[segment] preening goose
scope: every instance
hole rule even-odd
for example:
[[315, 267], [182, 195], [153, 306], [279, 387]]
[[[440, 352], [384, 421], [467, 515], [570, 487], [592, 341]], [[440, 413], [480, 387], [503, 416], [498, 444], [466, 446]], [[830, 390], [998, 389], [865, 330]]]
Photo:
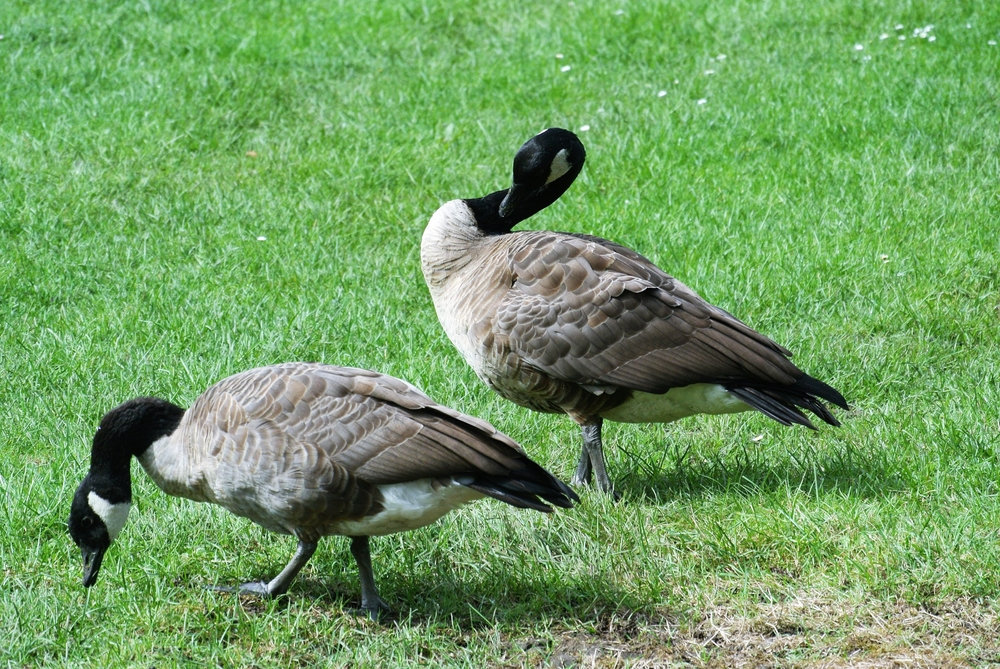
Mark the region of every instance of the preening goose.
[[582, 170], [586, 151], [577, 136], [567, 130], [551, 128], [526, 141], [514, 157], [512, 187], [482, 197], [448, 201], [431, 216], [421, 242], [421, 266], [439, 319], [448, 336], [480, 378], [506, 399], [537, 411], [569, 414], [582, 428], [583, 446], [573, 484], [586, 483], [594, 475], [601, 490], [614, 493], [606, 468], [601, 437], [603, 419], [622, 422], [667, 422], [698, 413], [718, 414], [757, 409], [780, 423], [813, 426], [801, 409], [808, 410], [832, 426], [840, 424], [820, 400], [848, 408], [844, 397], [834, 388], [802, 372], [789, 359], [789, 351], [701, 297], [635, 251], [591, 235], [511, 230], [515, 225], [557, 200]]
[[403, 380], [365, 370], [306, 363], [289, 363], [246, 371], [220, 381], [203, 393], [187, 411], [162, 399], [143, 397], [125, 402], [104, 415], [93, 440], [90, 469], [73, 498], [68, 530], [84, 556], [83, 586], [94, 585], [104, 554], [125, 523], [131, 504], [130, 459], [134, 455], [155, 483], [168, 494], [217, 504], [272, 531], [296, 536], [297, 550], [285, 568], [271, 581], [243, 584], [239, 591], [271, 596], [282, 594], [312, 555], [321, 536], [334, 534], [352, 536], [351, 550], [359, 567], [363, 609], [374, 618], [388, 608], [377, 592], [371, 565], [368, 537], [413, 529], [429, 524], [456, 507], [486, 495], [519, 507], [551, 512], [550, 504], [567, 508], [578, 498], [567, 486], [528, 458], [517, 444], [485, 422], [440, 405]]

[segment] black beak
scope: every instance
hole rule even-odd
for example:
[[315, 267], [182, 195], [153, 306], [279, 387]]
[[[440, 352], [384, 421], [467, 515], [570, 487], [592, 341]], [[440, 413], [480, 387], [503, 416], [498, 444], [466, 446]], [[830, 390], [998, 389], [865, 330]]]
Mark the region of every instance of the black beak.
[[83, 587], [91, 587], [96, 581], [97, 577], [106, 549], [93, 549], [81, 548], [83, 563]]
[[519, 207], [522, 202], [530, 196], [532, 192], [526, 187], [513, 184], [499, 206], [498, 212], [501, 217], [505, 217], [514, 210]]

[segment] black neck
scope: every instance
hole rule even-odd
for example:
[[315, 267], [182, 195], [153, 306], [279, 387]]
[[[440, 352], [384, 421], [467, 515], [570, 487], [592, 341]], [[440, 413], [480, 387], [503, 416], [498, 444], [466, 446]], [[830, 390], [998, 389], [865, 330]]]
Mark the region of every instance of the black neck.
[[[518, 224], [554, 203], [571, 185], [582, 169], [582, 162], [578, 162], [562, 177], [518, 198], [517, 205], [503, 216], [499, 214], [500, 204], [512, 189], [497, 191], [480, 198], [473, 198], [463, 200], [473, 212], [478, 228], [488, 235], [507, 234]], [[514, 184], [514, 191], [525, 187]]]
[[183, 409], [164, 400], [148, 397], [128, 401], [113, 409], [104, 416], [94, 437], [91, 454], [91, 476], [120, 480], [129, 478], [130, 457], [140, 455], [159, 438], [171, 434], [177, 427], [184, 413]]
[[498, 208], [510, 189], [504, 189], [479, 198], [464, 199], [464, 201], [472, 211], [478, 228], [488, 235], [503, 234], [509, 233], [514, 226], [526, 217], [518, 218], [512, 215], [501, 217]]

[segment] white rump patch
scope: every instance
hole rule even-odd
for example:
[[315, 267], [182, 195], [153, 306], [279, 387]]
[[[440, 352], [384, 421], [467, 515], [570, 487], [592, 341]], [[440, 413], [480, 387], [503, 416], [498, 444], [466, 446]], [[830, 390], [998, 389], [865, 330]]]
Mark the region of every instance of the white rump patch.
[[566, 174], [571, 168], [571, 164], [568, 159], [568, 150], [564, 148], [559, 151], [554, 158], [550, 166], [550, 171], [547, 179], [546, 184], [550, 183]]
[[372, 516], [356, 520], [341, 521], [330, 528], [332, 533], [348, 535], [382, 535], [415, 529], [432, 523], [450, 511], [472, 500], [483, 497], [482, 493], [455, 482], [440, 484], [427, 478], [416, 481], [379, 486], [383, 499], [383, 510]]
[[104, 523], [108, 531], [111, 543], [113, 542], [125, 523], [127, 519], [131, 506], [129, 502], [113, 504], [108, 501], [93, 491], [88, 494], [88, 502], [90, 507], [101, 519]]
[[695, 414], [712, 414], [735, 413], [750, 410], [750, 406], [718, 384], [701, 383], [671, 389], [663, 394], [652, 394], [638, 391], [626, 402], [610, 410], [600, 413], [603, 418], [618, 422], [654, 423], [666, 423]]

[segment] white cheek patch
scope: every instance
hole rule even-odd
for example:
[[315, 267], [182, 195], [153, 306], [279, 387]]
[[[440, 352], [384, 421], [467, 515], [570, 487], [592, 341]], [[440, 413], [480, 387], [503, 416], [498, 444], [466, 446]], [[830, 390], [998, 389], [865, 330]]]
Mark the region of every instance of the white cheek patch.
[[563, 176], [571, 169], [571, 165], [568, 159], [568, 149], [561, 149], [554, 158], [550, 166], [550, 172], [546, 181], [547, 184]]
[[127, 519], [131, 506], [129, 502], [113, 504], [103, 498], [95, 492], [91, 491], [88, 496], [88, 502], [90, 507], [101, 519], [104, 523], [109, 534], [110, 541], [113, 542], [125, 523]]

